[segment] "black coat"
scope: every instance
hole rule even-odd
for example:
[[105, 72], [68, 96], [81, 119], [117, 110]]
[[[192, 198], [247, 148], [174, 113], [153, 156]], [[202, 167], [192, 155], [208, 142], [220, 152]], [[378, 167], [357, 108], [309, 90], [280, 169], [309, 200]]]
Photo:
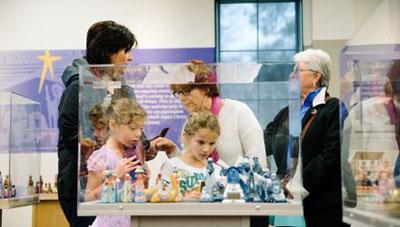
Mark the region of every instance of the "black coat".
[[76, 199], [77, 195], [77, 187], [78, 151], [78, 117], [79, 109], [78, 105], [79, 85], [79, 80], [77, 79], [70, 84], [65, 90], [61, 99], [59, 107], [59, 118], [58, 122], [59, 128], [58, 157], [58, 195], [60, 200], [67, 199]]
[[307, 226], [342, 226], [342, 202], [341, 179], [340, 132], [339, 105], [339, 100], [336, 98], [330, 98], [326, 103], [312, 108], [306, 113], [302, 123], [303, 130], [308, 121], [311, 119], [313, 114], [317, 114], [306, 132], [302, 141], [303, 186], [310, 194], [303, 200], [304, 214], [306, 220]]
[[285, 107], [276, 115], [273, 121], [268, 124], [264, 130], [264, 138], [266, 154], [267, 156], [274, 155], [274, 159], [277, 166], [277, 171], [276, 173], [281, 180], [286, 175], [286, 171], [287, 163], [286, 165], [287, 155], [287, 147], [289, 136], [289, 124], [288, 117], [289, 113], [288, 111], [288, 107]]
[[85, 59], [77, 59], [64, 71], [62, 79], [66, 87], [62, 95], [58, 109], [59, 109], [59, 113], [58, 126], [59, 130], [58, 153], [58, 195], [60, 200], [77, 199], [78, 159], [78, 143], [79, 109], [79, 66], [87, 63]]

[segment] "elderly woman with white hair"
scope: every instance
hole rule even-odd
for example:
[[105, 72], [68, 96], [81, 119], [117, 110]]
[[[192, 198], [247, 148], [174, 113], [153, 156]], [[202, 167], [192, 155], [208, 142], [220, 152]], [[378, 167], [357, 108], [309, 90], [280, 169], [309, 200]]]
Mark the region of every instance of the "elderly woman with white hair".
[[[342, 222], [340, 147], [339, 100], [335, 98], [331, 98], [327, 92], [330, 76], [330, 56], [322, 50], [309, 49], [294, 55], [295, 66], [293, 76], [298, 76], [301, 83], [301, 91], [302, 149], [303, 187], [303, 200], [305, 223], [302, 217], [277, 216], [271, 219], [272, 225], [277, 226], [329, 226], [345, 226]], [[291, 151], [288, 145], [289, 135], [288, 107], [284, 107], [276, 116], [272, 122], [268, 124], [264, 131], [264, 137], [267, 155], [273, 154], [277, 165], [277, 175], [285, 181], [295, 173], [296, 166], [293, 160], [297, 160], [298, 153]], [[296, 189], [287, 184], [287, 189], [296, 191]]]
[[303, 199], [304, 215], [306, 222], [306, 226], [347, 226], [342, 221], [342, 205], [341, 182], [340, 145], [339, 100], [329, 96], [327, 89], [329, 85], [331, 61], [329, 55], [325, 52], [321, 50], [308, 49], [295, 55], [294, 58], [296, 64], [295, 68], [300, 78], [301, 86], [301, 97], [302, 105], [301, 109], [302, 129], [302, 153], [303, 185], [308, 195]]

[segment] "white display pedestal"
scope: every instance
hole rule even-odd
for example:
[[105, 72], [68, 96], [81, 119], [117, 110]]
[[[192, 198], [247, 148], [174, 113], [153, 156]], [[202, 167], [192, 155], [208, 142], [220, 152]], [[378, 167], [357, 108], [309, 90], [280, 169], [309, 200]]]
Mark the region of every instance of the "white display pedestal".
[[250, 227], [250, 216], [288, 215], [303, 215], [302, 204], [286, 203], [220, 203], [156, 203], [136, 204], [134, 203], [104, 204], [97, 202], [85, 202], [79, 204], [78, 215], [83, 216], [110, 215], [127, 215], [131, 216], [132, 226], [137, 227], [155, 227], [159, 226], [166, 227], [181, 227], [185, 226], [194, 227], [206, 226], [231, 227]]

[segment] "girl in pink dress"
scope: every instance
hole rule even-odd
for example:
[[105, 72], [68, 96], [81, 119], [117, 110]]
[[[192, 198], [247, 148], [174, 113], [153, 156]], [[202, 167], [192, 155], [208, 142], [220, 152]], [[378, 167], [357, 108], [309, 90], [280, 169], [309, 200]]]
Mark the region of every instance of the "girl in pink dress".
[[[105, 144], [91, 155], [87, 163], [89, 175], [85, 195], [85, 201], [97, 200], [101, 199], [101, 193], [106, 181], [103, 170], [112, 170], [120, 181], [120, 187], [122, 187], [124, 180], [124, 176], [138, 167], [141, 162], [134, 156], [124, 159], [124, 154], [128, 149], [136, 146], [140, 141], [147, 114], [142, 107], [133, 100], [126, 98], [122, 98], [112, 102], [106, 109], [105, 113], [109, 136]], [[114, 226], [123, 227], [127, 227], [131, 226], [130, 220], [130, 216], [112, 216], [98, 215], [92, 225], [92, 227], [110, 227]]]

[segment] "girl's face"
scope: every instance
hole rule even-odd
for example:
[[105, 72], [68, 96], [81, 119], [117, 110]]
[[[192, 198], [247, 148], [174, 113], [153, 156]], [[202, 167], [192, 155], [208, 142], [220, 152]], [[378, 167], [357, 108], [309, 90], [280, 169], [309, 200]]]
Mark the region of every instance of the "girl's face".
[[215, 149], [217, 140], [219, 135], [211, 130], [206, 128], [203, 128], [199, 130], [193, 135], [189, 135], [185, 133], [184, 133], [183, 137], [185, 144], [186, 152], [190, 152], [192, 156], [195, 160], [202, 161], [207, 160], [208, 157], [214, 149]]
[[112, 136], [122, 145], [128, 148], [132, 147], [138, 143], [140, 141], [145, 121], [145, 118], [137, 118], [130, 124], [128, 124], [114, 125], [114, 127], [110, 126], [112, 130]]
[[198, 111], [202, 109], [206, 103], [207, 99], [210, 98], [206, 95], [206, 91], [203, 90], [198, 88], [193, 88], [195, 89], [191, 89], [190, 92], [182, 93], [181, 96], [181, 101], [185, 108], [188, 112], [193, 112]]

